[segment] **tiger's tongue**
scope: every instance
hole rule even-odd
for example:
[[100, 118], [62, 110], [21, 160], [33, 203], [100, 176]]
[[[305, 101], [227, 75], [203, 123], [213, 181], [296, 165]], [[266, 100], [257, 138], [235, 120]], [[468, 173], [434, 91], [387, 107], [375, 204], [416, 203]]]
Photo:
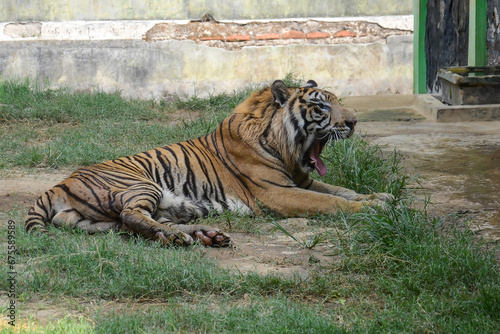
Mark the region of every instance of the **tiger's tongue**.
[[327, 173], [327, 168], [326, 166], [320, 158], [320, 147], [319, 143], [316, 143], [312, 149], [311, 154], [310, 156], [311, 160], [315, 162], [315, 167], [320, 176], [322, 176]]

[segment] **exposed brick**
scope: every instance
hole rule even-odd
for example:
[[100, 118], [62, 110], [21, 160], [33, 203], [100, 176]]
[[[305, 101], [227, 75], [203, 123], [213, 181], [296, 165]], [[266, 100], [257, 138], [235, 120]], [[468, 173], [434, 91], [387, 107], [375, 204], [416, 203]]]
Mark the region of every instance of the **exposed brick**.
[[207, 37], [202, 37], [201, 36], [200, 41], [205, 41], [218, 40], [222, 40], [223, 42], [224, 38], [223, 36], [205, 36]]
[[306, 34], [300, 31], [290, 30], [292, 31], [287, 31], [283, 32], [282, 37], [285, 39], [302, 39], [306, 38]]
[[256, 36], [256, 39], [259, 40], [266, 40], [279, 39], [280, 37], [278, 33], [269, 33], [267, 34], [261, 34]]
[[233, 36], [228, 36], [226, 37], [226, 41], [231, 42], [250, 41], [250, 35], [231, 35]]
[[329, 33], [319, 32], [311, 32], [313, 33], [309, 33], [305, 36], [309, 39], [318, 39], [329, 38], [330, 36], [330, 34]]
[[357, 33], [349, 31], [343, 30], [340, 31], [334, 34], [334, 37], [356, 37], [357, 35]]

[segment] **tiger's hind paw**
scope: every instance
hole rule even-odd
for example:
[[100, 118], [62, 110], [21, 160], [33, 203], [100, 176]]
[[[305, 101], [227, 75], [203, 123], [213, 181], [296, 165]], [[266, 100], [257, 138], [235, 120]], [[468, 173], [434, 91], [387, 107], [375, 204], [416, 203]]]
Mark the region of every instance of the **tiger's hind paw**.
[[191, 236], [206, 246], [217, 247], [228, 247], [232, 245], [231, 237], [228, 234], [221, 231], [217, 228], [212, 227], [204, 225], [175, 225], [174, 229], [175, 228]]
[[156, 240], [161, 241], [164, 245], [168, 246], [172, 245], [187, 246], [193, 243], [193, 239], [191, 236], [180, 231], [176, 233], [170, 233], [166, 235], [165, 234], [164, 232], [160, 231], [155, 233]]
[[216, 230], [204, 231], [201, 230], [194, 233], [195, 237], [206, 246], [219, 247], [228, 247], [232, 245], [232, 243], [229, 235], [225, 233]]

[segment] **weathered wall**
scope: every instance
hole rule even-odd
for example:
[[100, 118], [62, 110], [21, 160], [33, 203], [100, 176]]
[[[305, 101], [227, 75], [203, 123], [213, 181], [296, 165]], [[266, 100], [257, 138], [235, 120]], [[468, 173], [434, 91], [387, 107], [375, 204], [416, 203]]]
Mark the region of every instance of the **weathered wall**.
[[[412, 92], [412, 0], [406, 0], [287, 0], [266, 1], [262, 0], [150, 0], [146, 1], [130, 0], [88, 1], [70, 0], [0, 0], [0, 80], [14, 77], [48, 79], [54, 86], [65, 85], [79, 89], [99, 88], [107, 91], [120, 90], [126, 97], [161, 98], [172, 94], [201, 96], [246, 87], [250, 84], [282, 78], [291, 72], [306, 79], [313, 79], [343, 96], [394, 93], [408, 94]], [[188, 22], [198, 20], [207, 13], [224, 22]], [[282, 20], [292, 17], [298, 20]], [[306, 20], [310, 16], [318, 20]], [[264, 20], [281, 19], [268, 22]]]
[[293, 18], [325, 17], [402, 15], [411, 15], [413, 10], [413, 2], [409, 0], [316, 0], [312, 1], [296, 0], [236, 0], [232, 1], [224, 0], [124, 0], [92, 1], [70, 0], [0, 0], [0, 22], [25, 21], [64, 21], [87, 20], [144, 20], [199, 19], [208, 11], [217, 20]]
[[328, 87], [341, 96], [401, 93], [411, 93], [412, 57], [412, 35], [388, 36], [387, 43], [324, 45], [305, 44], [270, 47], [247, 47], [233, 51], [196, 44], [192, 41], [180, 41], [172, 40], [150, 43], [138, 40], [84, 41], [27, 41], [3, 42], [0, 51], [0, 72], [5, 77], [21, 75], [36, 78], [47, 78], [55, 85], [67, 85], [76, 89], [90, 89], [97, 86], [106, 91], [120, 90], [124, 96], [146, 98], [163, 98], [172, 94], [185, 95], [202, 95], [247, 87], [251, 83], [259, 83], [282, 78], [288, 73], [292, 72], [305, 79], [314, 79], [323, 87]]

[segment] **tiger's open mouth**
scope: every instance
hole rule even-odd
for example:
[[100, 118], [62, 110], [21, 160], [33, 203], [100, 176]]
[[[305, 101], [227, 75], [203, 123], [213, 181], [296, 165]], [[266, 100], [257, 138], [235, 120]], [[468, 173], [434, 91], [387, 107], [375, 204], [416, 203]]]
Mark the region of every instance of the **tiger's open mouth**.
[[311, 171], [316, 170], [320, 176], [325, 175], [327, 171], [327, 167], [321, 159], [320, 156], [324, 148], [330, 141], [335, 140], [340, 140], [349, 138], [353, 132], [353, 128], [347, 127], [341, 131], [335, 131], [327, 135], [320, 139], [316, 139], [316, 140], [306, 151], [303, 158], [302, 162], [303, 166], [308, 167]]
[[321, 160], [320, 155], [323, 149], [328, 142], [326, 138], [325, 140], [322, 140], [314, 142], [304, 155], [303, 160], [303, 165], [308, 167], [312, 170], [316, 169], [319, 175], [322, 176], [327, 173], [327, 168], [323, 161]]

